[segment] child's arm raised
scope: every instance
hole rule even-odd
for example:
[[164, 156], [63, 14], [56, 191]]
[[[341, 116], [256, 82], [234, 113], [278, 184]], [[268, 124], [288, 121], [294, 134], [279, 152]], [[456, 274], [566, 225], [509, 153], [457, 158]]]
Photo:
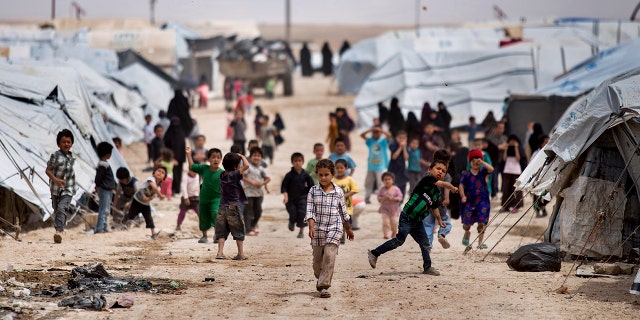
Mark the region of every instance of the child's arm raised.
[[238, 153], [239, 156], [241, 157], [243, 165], [241, 168], [239, 168], [240, 173], [243, 174], [248, 170], [249, 166], [249, 162], [246, 157], [242, 154]]
[[187, 146], [185, 149], [185, 151], [188, 163], [189, 168], [187, 169], [190, 169], [194, 162], [193, 161], [193, 160], [191, 152], [191, 147]]

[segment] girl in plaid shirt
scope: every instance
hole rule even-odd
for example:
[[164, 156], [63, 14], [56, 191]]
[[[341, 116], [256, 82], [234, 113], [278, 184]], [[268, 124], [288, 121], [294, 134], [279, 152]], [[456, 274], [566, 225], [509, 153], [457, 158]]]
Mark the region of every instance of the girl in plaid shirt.
[[309, 226], [309, 235], [313, 252], [313, 266], [314, 274], [317, 279], [316, 288], [320, 293], [320, 298], [328, 298], [332, 296], [327, 289], [330, 287], [334, 269], [335, 259], [343, 232], [345, 232], [349, 240], [354, 240], [354, 235], [349, 222], [349, 217], [346, 208], [343, 190], [331, 181], [335, 173], [335, 165], [330, 159], [321, 159], [316, 165], [315, 170], [319, 183], [311, 188], [307, 196], [307, 203], [305, 219]]

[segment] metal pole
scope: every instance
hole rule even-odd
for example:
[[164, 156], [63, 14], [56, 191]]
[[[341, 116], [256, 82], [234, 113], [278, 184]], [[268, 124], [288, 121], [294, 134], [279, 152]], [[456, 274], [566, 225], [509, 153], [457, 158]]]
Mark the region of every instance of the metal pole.
[[151, 25], [155, 25], [155, 6], [156, 0], [150, 0], [150, 23]]
[[415, 3], [415, 29], [416, 35], [419, 35], [420, 23], [420, 0], [416, 0]]
[[285, 3], [285, 35], [286, 43], [290, 45], [291, 36], [290, 31], [291, 27], [291, 23], [290, 12], [291, 14], [290, 5], [290, 0], [286, 0]]
[[55, 20], [55, 14], [56, 4], [56, 0], [51, 0], [51, 19], [52, 21]]

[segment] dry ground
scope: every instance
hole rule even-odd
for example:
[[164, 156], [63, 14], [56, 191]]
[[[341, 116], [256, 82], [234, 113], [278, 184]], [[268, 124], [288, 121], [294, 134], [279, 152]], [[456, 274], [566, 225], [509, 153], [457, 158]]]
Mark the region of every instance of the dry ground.
[[[96, 235], [84, 235], [82, 226], [68, 230], [62, 244], [52, 244], [53, 228], [40, 229], [23, 235], [21, 243], [4, 236], [0, 241], [0, 280], [13, 276], [22, 281], [43, 286], [64, 284], [72, 267], [95, 262], [102, 262], [113, 276], [152, 279], [159, 285], [175, 280], [182, 285], [176, 290], [160, 293], [134, 292], [135, 303], [132, 308], [98, 312], [69, 310], [55, 306], [61, 299], [35, 296], [25, 300], [35, 308], [22, 314], [21, 318], [56, 319], [171, 319], [180, 318], [276, 319], [312, 317], [362, 319], [477, 319], [554, 318], [575, 319], [596, 318], [629, 319], [636, 317], [640, 309], [638, 297], [628, 294], [633, 276], [588, 279], [575, 277], [571, 262], [563, 262], [562, 272], [523, 273], [510, 271], [505, 262], [507, 256], [521, 245], [537, 241], [546, 226], [544, 219], [531, 219], [529, 213], [484, 260], [487, 249], [463, 255], [462, 230], [459, 220], [454, 220], [450, 249], [444, 250], [437, 243], [432, 250], [433, 263], [443, 274], [438, 277], [421, 275], [421, 258], [418, 247], [410, 238], [403, 247], [381, 256], [376, 269], [371, 269], [367, 262], [366, 251], [382, 243], [381, 222], [375, 202], [368, 206], [354, 241], [341, 246], [333, 280], [332, 299], [320, 299], [316, 291], [311, 265], [311, 252], [308, 238], [298, 240], [287, 228], [287, 219], [279, 189], [280, 180], [290, 167], [289, 154], [298, 150], [310, 158], [313, 143], [325, 140], [328, 112], [339, 105], [351, 106], [352, 97], [334, 95], [335, 88], [330, 79], [317, 76], [310, 79], [296, 78], [296, 96], [266, 100], [258, 96], [257, 101], [268, 114], [281, 113], [287, 126], [283, 134], [287, 142], [276, 152], [276, 161], [267, 170], [272, 177], [271, 194], [266, 195], [259, 236], [246, 238], [245, 247], [248, 261], [214, 260], [215, 245], [198, 243], [197, 219], [193, 213], [189, 214], [182, 231], [172, 237], [167, 236], [175, 226], [178, 201], [155, 201], [154, 205], [161, 214], [155, 217], [157, 226], [165, 230], [157, 241], [150, 240], [147, 229], [139, 228]], [[215, 146], [227, 151], [231, 143], [224, 140], [226, 120], [221, 101], [216, 100], [206, 109], [193, 110], [211, 147]], [[143, 173], [145, 150], [141, 143], [124, 148], [123, 154], [139, 179], [149, 174]], [[366, 147], [354, 133], [352, 155], [360, 166], [355, 177], [361, 187], [364, 183]], [[486, 241], [490, 248], [504, 235], [520, 214], [509, 214]], [[227, 256], [235, 256], [236, 246], [230, 240], [225, 251]], [[10, 294], [0, 293], [0, 306], [13, 300]], [[555, 293], [565, 280], [570, 294]], [[121, 293], [106, 294], [110, 306]], [[215, 282], [204, 282], [205, 277], [215, 277]], [[254, 122], [251, 114], [247, 122]]]

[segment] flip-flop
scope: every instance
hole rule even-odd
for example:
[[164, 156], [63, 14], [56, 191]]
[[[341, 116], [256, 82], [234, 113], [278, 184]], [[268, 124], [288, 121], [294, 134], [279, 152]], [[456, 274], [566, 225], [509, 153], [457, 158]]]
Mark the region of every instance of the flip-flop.
[[477, 247], [479, 248], [477, 249], [486, 249], [489, 247], [484, 243], [483, 243]]
[[320, 296], [320, 298], [329, 298], [331, 297], [331, 293], [327, 291], [321, 291]]
[[216, 256], [215, 259], [222, 260], [226, 260], [229, 259], [225, 256]]
[[232, 259], [235, 260], [247, 260], [247, 257], [244, 257], [236, 256]]

